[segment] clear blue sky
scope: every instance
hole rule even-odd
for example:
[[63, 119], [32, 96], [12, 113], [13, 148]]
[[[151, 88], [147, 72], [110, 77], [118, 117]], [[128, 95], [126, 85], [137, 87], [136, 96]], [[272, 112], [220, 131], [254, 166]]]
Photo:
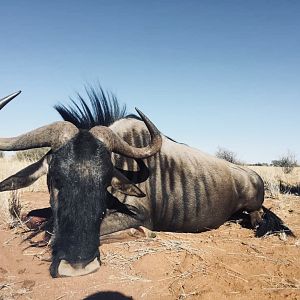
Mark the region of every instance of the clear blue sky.
[[300, 157], [300, 1], [292, 1], [148, 1], [144, 0], [129, 1], [0, 1], [0, 97], [20, 89], [24, 91], [17, 99], [0, 112], [0, 136], [12, 136], [60, 119], [52, 106], [59, 102], [67, 103], [69, 96], [74, 96], [75, 91], [83, 91], [84, 84], [102, 83], [103, 88], [116, 94], [121, 103], [126, 103], [129, 111], [133, 111], [135, 105], [151, 118], [162, 132], [175, 139], [213, 154], [219, 146], [234, 150], [240, 159], [247, 162], [269, 162], [284, 153], [289, 149], [297, 154], [298, 162]]

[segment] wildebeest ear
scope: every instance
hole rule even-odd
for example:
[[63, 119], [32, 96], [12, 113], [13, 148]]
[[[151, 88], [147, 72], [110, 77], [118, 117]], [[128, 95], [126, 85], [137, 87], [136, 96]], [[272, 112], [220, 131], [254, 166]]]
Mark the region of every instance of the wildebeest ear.
[[132, 196], [140, 197], [144, 197], [146, 196], [144, 192], [137, 186], [133, 183], [125, 176], [119, 171], [116, 169], [114, 169], [114, 172], [113, 177], [111, 183], [112, 188], [117, 191], [124, 194]]
[[49, 160], [51, 159], [51, 155], [50, 154], [46, 154], [43, 158], [36, 162], [28, 166], [22, 170], [11, 176], [1, 182], [0, 183], [0, 192], [3, 191], [13, 190], [26, 187], [30, 185], [36, 181], [40, 177], [48, 172], [48, 168]]

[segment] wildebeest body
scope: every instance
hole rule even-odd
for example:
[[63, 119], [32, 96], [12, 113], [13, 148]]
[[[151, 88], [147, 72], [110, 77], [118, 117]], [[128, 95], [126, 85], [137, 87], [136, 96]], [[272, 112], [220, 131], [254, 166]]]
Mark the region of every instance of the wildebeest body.
[[[153, 156], [143, 160], [150, 178], [141, 183], [137, 183], [141, 190], [145, 191], [146, 197], [140, 199], [130, 196], [123, 196], [117, 192], [116, 196], [125, 203], [137, 208], [138, 213], [136, 218], [132, 218], [132, 226], [139, 224], [155, 230], [190, 232], [198, 232], [219, 227], [236, 212], [243, 209], [251, 212], [260, 209], [264, 198], [264, 187], [261, 178], [250, 169], [234, 165], [225, 161], [209, 155], [183, 144], [177, 143], [164, 136], [160, 152]], [[114, 123], [110, 128], [130, 144], [141, 148], [150, 142], [150, 136], [142, 122], [134, 119], [124, 119]], [[145, 173], [145, 169], [139, 171], [136, 161], [114, 154], [114, 163], [119, 169], [135, 171], [136, 178], [132, 181], [138, 182], [139, 172]], [[126, 219], [124, 226], [128, 227]], [[116, 225], [110, 225], [116, 230]]]

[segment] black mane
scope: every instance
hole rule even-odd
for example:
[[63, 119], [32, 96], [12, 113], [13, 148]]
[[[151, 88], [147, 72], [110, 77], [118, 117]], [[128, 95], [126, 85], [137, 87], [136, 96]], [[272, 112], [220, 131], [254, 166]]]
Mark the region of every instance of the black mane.
[[71, 102], [70, 106], [66, 106], [62, 104], [58, 104], [54, 106], [55, 110], [59, 113], [64, 120], [73, 123], [77, 128], [84, 129], [90, 129], [95, 126], [100, 125], [104, 126], [108, 126], [120, 119], [125, 118], [139, 118], [133, 114], [127, 114], [126, 105], [120, 106], [120, 105], [115, 95], [111, 93], [105, 93], [100, 85], [96, 88], [90, 86], [85, 88], [87, 98], [89, 101], [89, 105], [84, 97], [78, 93], [77, 94], [76, 100], [70, 98]]

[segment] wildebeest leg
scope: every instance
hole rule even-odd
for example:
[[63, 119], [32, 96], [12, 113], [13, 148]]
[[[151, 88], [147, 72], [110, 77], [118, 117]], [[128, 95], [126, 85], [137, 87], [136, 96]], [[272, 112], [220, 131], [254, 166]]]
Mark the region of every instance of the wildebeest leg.
[[251, 224], [254, 229], [258, 228], [261, 223], [262, 225], [264, 212], [262, 206], [262, 205], [264, 201], [264, 184], [260, 177], [258, 177], [255, 186], [255, 188], [249, 189], [248, 194], [249, 195], [244, 195], [244, 207], [243, 209], [247, 211], [249, 213], [250, 217]]
[[137, 228], [140, 226], [144, 226], [148, 227], [145, 223], [144, 225], [144, 220], [134, 218], [134, 217], [122, 214], [123, 213], [115, 212], [105, 217], [101, 225], [100, 230], [100, 236], [105, 235], [113, 233], [131, 228]]
[[127, 229], [113, 233], [104, 235], [101, 235], [100, 244], [100, 245], [117, 242], [124, 241], [136, 240], [140, 238], [152, 238], [156, 237], [156, 234], [150, 230], [142, 226], [137, 227], [139, 228], [133, 228]]
[[137, 228], [140, 226], [144, 226], [150, 229], [152, 228], [150, 215], [146, 208], [140, 205], [138, 207], [134, 207], [130, 205], [126, 205], [133, 214], [128, 214], [116, 211], [109, 213], [105, 217], [102, 222], [100, 229], [100, 236], [105, 235], [124, 230], [131, 228]]
[[249, 213], [250, 217], [251, 224], [253, 228], [257, 228], [263, 221], [263, 215], [264, 213], [262, 207], [258, 210], [256, 210], [254, 211]]
[[113, 233], [131, 228], [137, 228], [140, 226], [144, 226], [150, 229], [152, 228], [151, 223], [151, 214], [146, 201], [139, 198], [133, 197], [126, 197], [126, 201], [121, 202], [115, 197], [108, 192], [108, 199], [107, 205], [108, 209], [107, 213], [102, 222], [100, 228], [100, 236], [105, 235]]
[[258, 201], [257, 199], [254, 199], [250, 201], [249, 200], [248, 205], [246, 205], [243, 209], [249, 213], [251, 225], [253, 229], [255, 229], [262, 223], [263, 219], [263, 215], [264, 213], [262, 207], [262, 201]]
[[262, 237], [269, 234], [280, 233], [285, 233], [286, 235], [295, 237], [295, 236], [291, 229], [289, 229], [279, 217], [274, 213], [268, 209], [262, 206], [262, 201], [258, 198], [249, 203], [245, 207], [246, 211], [248, 211], [250, 215], [251, 226], [255, 229], [255, 233], [256, 237]]

